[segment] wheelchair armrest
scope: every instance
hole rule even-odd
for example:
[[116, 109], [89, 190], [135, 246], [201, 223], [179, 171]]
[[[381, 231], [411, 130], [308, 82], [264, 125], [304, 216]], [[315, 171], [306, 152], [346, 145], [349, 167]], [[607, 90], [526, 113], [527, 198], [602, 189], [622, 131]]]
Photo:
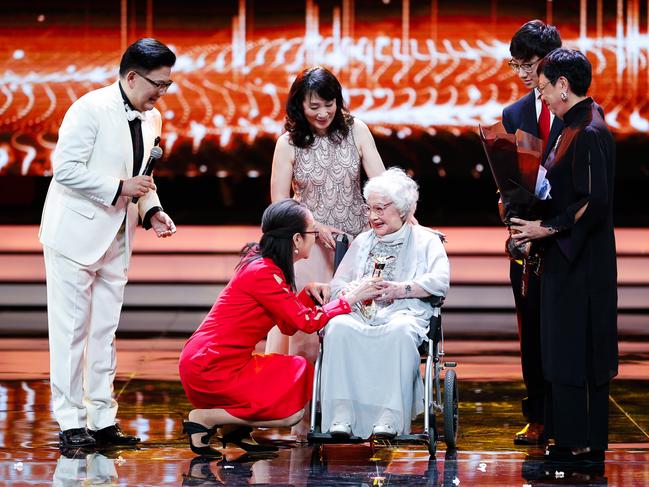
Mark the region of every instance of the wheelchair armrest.
[[[434, 344], [438, 342], [441, 338], [441, 311], [435, 315], [432, 316], [429, 322], [429, 329], [427, 333], [427, 338], [433, 341]], [[422, 299], [422, 301], [430, 303], [433, 308], [441, 308], [445, 300], [445, 296], [430, 295]], [[427, 344], [425, 340], [419, 348], [420, 354], [423, 355], [427, 354]]]
[[346, 234], [338, 234], [335, 240], [336, 241], [334, 255], [334, 274], [337, 269], [339, 265], [347, 251], [349, 247], [349, 240]]
[[444, 296], [431, 295], [424, 298], [420, 298], [424, 301], [427, 302], [432, 305], [430, 306], [436, 307], [440, 307], [444, 304], [445, 298], [445, 296]]
[[429, 339], [436, 343], [441, 340], [441, 328], [442, 322], [441, 315], [431, 317], [429, 324], [429, 329], [427, 335]]

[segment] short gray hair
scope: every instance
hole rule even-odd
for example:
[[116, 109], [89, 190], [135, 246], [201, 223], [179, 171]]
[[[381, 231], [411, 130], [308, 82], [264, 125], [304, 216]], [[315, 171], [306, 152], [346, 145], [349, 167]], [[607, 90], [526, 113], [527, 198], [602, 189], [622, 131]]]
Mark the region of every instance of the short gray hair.
[[419, 198], [418, 184], [412, 179], [401, 169], [396, 167], [392, 167], [381, 174], [368, 180], [365, 185], [363, 191], [363, 195], [366, 201], [369, 195], [373, 193], [379, 194], [391, 200], [400, 213], [404, 218], [413, 210]]

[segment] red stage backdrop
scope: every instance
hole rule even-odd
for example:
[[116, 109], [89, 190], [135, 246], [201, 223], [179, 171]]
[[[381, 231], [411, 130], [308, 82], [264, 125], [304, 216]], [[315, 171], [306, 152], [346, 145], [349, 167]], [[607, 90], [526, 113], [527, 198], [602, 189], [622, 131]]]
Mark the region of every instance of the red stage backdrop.
[[[163, 147], [167, 156], [183, 145], [197, 154], [204, 145], [226, 151], [233, 144], [254, 144], [261, 138], [276, 137], [282, 132], [285, 97], [298, 70], [319, 63], [331, 69], [340, 77], [352, 113], [369, 124], [376, 134], [406, 138], [419, 132], [434, 135], [439, 128], [456, 132], [475, 131], [478, 124], [491, 124], [499, 118], [503, 107], [524, 95], [524, 89], [507, 65], [509, 38], [524, 21], [538, 17], [559, 26], [565, 46], [585, 51], [595, 67], [591, 95], [605, 108], [609, 125], [619, 135], [649, 130], [649, 108], [647, 104], [649, 43], [646, 4], [638, 0], [529, 2], [406, 0], [353, 0], [296, 2], [249, 0], [164, 2], [160, 0], [114, 0], [103, 3], [56, 1], [1, 7], [0, 34], [3, 47], [0, 62], [0, 174], [50, 175], [50, 159], [61, 119], [71, 103], [88, 91], [114, 82], [121, 52], [133, 40], [150, 34], [171, 46], [179, 57], [173, 74], [174, 84], [158, 106], [164, 118]], [[179, 166], [163, 164], [160, 174], [200, 175], [208, 167], [199, 163]], [[251, 166], [247, 175], [254, 177], [256, 169]]]

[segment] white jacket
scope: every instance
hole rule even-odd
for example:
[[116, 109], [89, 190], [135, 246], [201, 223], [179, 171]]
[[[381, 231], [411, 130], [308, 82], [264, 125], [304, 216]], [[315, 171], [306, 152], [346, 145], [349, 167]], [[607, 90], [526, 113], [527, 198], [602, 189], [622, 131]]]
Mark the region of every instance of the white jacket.
[[[66, 113], [59, 131], [59, 138], [53, 156], [53, 178], [50, 184], [43, 212], [39, 236], [42, 244], [83, 265], [90, 265], [98, 261], [107, 250], [125, 219], [127, 252], [130, 257], [138, 215], [144, 217], [148, 210], [160, 204], [157, 194], [151, 190], [134, 205], [130, 197], [120, 196], [112, 206], [120, 181], [132, 177], [133, 165], [133, 153], [132, 142], [122, 96], [117, 82], [111, 85], [88, 93], [73, 103]], [[145, 118], [141, 123], [144, 153], [141, 171], [143, 171], [155, 139], [161, 133], [161, 115], [156, 109], [144, 112]]]

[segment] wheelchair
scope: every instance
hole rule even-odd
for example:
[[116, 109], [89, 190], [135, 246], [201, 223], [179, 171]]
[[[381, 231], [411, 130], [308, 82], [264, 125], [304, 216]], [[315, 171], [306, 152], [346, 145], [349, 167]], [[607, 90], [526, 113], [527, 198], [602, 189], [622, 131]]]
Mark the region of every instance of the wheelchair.
[[[436, 444], [439, 438], [435, 421], [438, 412], [443, 419], [443, 437], [448, 449], [456, 448], [458, 435], [459, 419], [459, 398], [455, 362], [444, 362], [444, 340], [441, 316], [441, 310], [445, 297], [435, 296], [423, 298], [433, 306], [433, 315], [430, 321], [427, 336], [419, 348], [421, 363], [425, 364], [424, 381], [424, 427], [422, 432], [405, 435], [399, 435], [387, 441], [391, 443], [404, 443], [425, 444], [432, 456], [436, 451]], [[361, 443], [367, 440], [356, 436], [342, 439], [322, 431], [320, 399], [320, 390], [323, 353], [324, 329], [318, 333], [320, 343], [318, 356], [315, 364], [310, 415], [310, 427], [307, 437], [308, 444], [335, 443]], [[442, 390], [442, 371], [445, 371]], [[338, 255], [336, 261], [340, 260]]]

